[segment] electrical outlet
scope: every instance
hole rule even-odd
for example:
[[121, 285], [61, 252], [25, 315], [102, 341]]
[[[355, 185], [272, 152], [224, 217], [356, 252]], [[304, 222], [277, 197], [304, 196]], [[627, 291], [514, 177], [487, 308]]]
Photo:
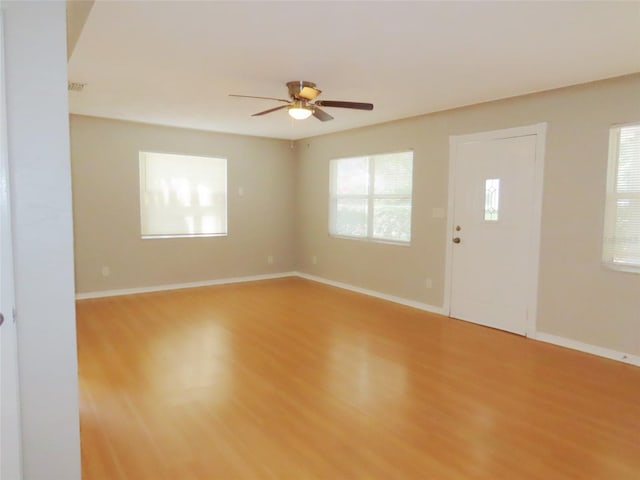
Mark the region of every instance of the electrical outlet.
[[272, 264], [274, 263], [274, 257], [271, 255], [270, 254], [267, 258], [267, 263], [271, 265]]
[[107, 266], [103, 266], [101, 270], [102, 276], [104, 277], [108, 277], [110, 274], [110, 268]]
[[311, 263], [314, 265], [316, 265], [318, 260], [317, 257], [318, 256], [313, 255], [311, 258]]
[[427, 278], [425, 282], [425, 285], [426, 289], [429, 289], [433, 288], [433, 283], [431, 278]]

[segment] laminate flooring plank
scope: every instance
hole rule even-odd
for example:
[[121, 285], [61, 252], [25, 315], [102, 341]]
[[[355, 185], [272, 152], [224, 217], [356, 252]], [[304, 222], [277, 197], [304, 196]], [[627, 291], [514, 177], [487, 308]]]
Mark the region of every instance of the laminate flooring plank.
[[535, 341], [298, 278], [275, 280], [77, 301], [77, 317], [83, 480], [254, 480], [358, 480], [362, 479], [505, 480], [575, 479], [640, 480], [640, 368]]

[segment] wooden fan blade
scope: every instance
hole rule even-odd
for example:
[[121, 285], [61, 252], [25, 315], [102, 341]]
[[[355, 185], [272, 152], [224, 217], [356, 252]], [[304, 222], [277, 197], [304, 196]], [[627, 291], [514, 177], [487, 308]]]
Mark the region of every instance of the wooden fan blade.
[[333, 117], [324, 111], [317, 107], [316, 106], [313, 110], [313, 116], [320, 120], [324, 122], [327, 121], [331, 120], [335, 117]]
[[246, 98], [261, 99], [278, 101], [288, 103], [291, 101], [289, 100], [282, 99], [270, 97], [255, 96], [241, 95], [233, 94], [229, 94], [229, 96], [235, 97]]
[[288, 105], [282, 105], [284, 106], [280, 106], [263, 111], [254, 114], [251, 116], [259, 116], [263, 115], [279, 110], [283, 109], [288, 107]]
[[315, 102], [315, 105], [327, 107], [333, 107], [354, 109], [363, 110], [373, 110], [373, 104], [369, 103], [351, 102], [343, 101], [319, 100]]

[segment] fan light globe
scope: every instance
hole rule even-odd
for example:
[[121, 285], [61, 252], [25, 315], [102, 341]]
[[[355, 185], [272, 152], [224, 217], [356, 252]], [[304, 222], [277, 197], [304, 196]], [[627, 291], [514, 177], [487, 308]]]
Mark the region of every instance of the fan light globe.
[[295, 105], [294, 105], [288, 109], [288, 112], [291, 117], [297, 120], [302, 120], [306, 119], [312, 115], [311, 109]]

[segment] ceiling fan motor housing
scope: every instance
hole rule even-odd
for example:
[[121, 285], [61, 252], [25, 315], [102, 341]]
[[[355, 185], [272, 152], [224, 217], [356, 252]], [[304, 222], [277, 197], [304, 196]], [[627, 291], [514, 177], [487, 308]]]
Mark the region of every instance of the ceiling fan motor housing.
[[289, 95], [292, 99], [301, 100], [305, 100], [310, 101], [314, 99], [322, 92], [316, 88], [316, 84], [312, 82], [306, 81], [291, 81], [286, 84], [288, 88]]

